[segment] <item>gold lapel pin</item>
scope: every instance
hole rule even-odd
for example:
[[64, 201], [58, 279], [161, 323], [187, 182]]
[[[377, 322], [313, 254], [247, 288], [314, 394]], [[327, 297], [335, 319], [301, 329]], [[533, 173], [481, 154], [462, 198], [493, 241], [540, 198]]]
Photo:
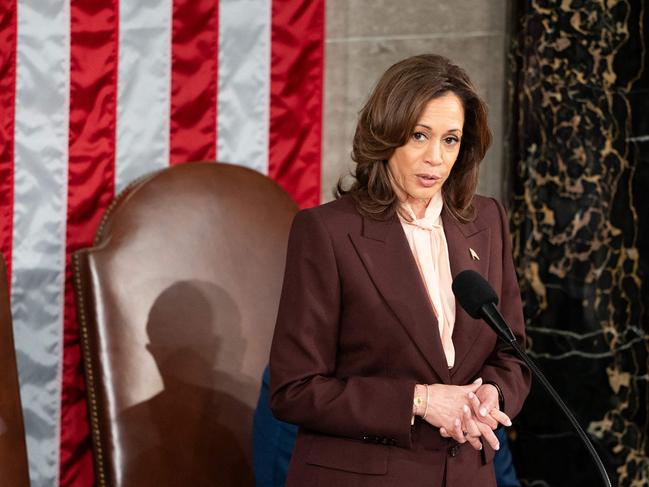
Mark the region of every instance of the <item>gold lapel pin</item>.
[[477, 261], [481, 260], [480, 259], [478, 255], [473, 248], [469, 248], [469, 252], [472, 259]]

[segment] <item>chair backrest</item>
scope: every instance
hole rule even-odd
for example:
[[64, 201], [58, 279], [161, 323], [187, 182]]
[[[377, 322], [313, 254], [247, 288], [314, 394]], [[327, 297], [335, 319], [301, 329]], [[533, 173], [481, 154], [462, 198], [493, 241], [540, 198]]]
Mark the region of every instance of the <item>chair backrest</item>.
[[251, 425], [262, 373], [267, 362], [281, 286], [288, 233], [297, 206], [273, 181], [247, 168], [215, 163], [192, 163], [171, 167], [135, 183], [116, 198], [100, 225], [94, 247], [77, 252], [74, 257], [77, 303], [87, 384], [98, 487], [252, 486]]
[[29, 487], [29, 477], [25, 436], [14, 345], [12, 324], [6, 268], [4, 260], [0, 255], [0, 486]]

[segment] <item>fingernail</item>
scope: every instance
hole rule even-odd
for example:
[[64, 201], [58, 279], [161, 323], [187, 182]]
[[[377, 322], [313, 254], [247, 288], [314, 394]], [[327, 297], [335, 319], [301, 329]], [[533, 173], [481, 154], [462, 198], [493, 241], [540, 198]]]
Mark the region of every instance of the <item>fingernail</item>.
[[481, 416], [485, 417], [487, 414], [487, 412], [485, 408], [480, 408], [480, 410], [479, 411]]
[[480, 445], [479, 448], [479, 450], [482, 450], [483, 449], [483, 445]]
[[465, 413], [468, 413], [469, 411], [469, 407], [465, 404], [464, 406], [463, 404], [463, 409]]
[[512, 426], [512, 424], [511, 420], [508, 420], [506, 424], [506, 426]]
[[495, 450], [499, 450], [500, 446], [498, 443], [495, 448]]
[[459, 426], [461, 422], [460, 421], [460, 420], [456, 418], [454, 422], [455, 426]]
[[478, 377], [480, 378], [477, 378], [474, 382], [473, 380], [473, 384], [477, 384], [482, 382], [482, 378]]
[[473, 399], [474, 395], [475, 396], [473, 392], [469, 392], [468, 394], [468, 398], [471, 399]]

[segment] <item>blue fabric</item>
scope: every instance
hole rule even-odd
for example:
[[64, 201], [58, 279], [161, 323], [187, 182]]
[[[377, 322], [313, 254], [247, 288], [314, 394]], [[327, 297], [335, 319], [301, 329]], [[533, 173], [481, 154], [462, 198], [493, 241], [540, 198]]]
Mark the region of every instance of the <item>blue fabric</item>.
[[288, 466], [294, 445], [298, 427], [294, 425], [282, 422], [273, 417], [269, 404], [269, 370], [267, 366], [263, 374], [261, 390], [253, 421], [253, 466], [257, 487], [284, 487]]
[[498, 428], [495, 432], [500, 444], [500, 449], [496, 452], [493, 462], [497, 484], [498, 487], [521, 487], [513, 463], [511, 453], [509, 449], [505, 429], [503, 428]]
[[[297, 431], [297, 426], [282, 422], [274, 418], [269, 406], [269, 370], [267, 366], [263, 374], [261, 390], [253, 421], [253, 466], [257, 487], [283, 487], [284, 485]], [[500, 443], [500, 447], [493, 460], [498, 487], [521, 487], [513, 465], [504, 428], [499, 428], [496, 433]]]

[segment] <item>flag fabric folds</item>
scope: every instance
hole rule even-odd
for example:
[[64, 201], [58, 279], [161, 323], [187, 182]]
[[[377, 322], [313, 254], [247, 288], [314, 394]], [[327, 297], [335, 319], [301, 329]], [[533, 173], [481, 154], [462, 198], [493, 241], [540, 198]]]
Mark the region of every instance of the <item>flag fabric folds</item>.
[[172, 165], [197, 160], [215, 160], [247, 166], [272, 177], [304, 208], [319, 203], [324, 53], [324, 0], [6, 0], [0, 3], [0, 247], [10, 272], [12, 309], [32, 487], [89, 487], [94, 483], [77, 321], [71, 278], [70, 256], [76, 250], [90, 245], [102, 214], [114, 196], [138, 176]]

